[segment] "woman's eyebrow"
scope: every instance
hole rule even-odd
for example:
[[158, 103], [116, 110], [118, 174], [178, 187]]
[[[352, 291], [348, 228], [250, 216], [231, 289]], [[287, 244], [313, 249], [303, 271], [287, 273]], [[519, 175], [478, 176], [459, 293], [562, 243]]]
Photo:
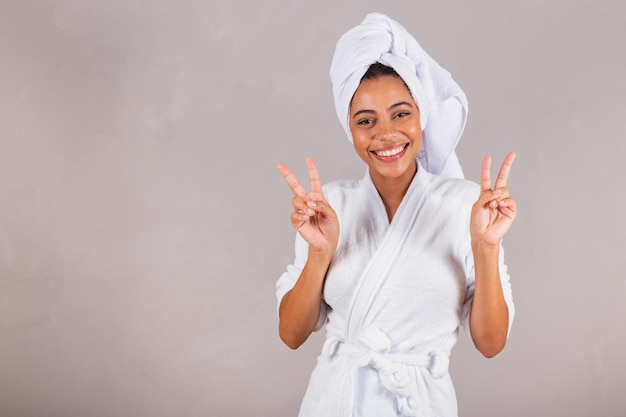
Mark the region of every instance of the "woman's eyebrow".
[[[406, 105], [410, 107], [414, 107], [411, 103], [403, 101], [390, 105], [386, 110], [390, 111], [400, 106]], [[370, 114], [375, 114], [377, 113], [373, 110], [367, 109], [363, 109], [354, 113], [352, 117], [353, 119], [357, 117], [357, 116], [365, 113]]]
[[388, 107], [388, 111], [392, 110], [397, 107], [405, 105], [408, 105], [409, 107], [413, 107], [413, 105], [411, 103], [402, 101], [404, 102], [399, 102], [391, 105], [391, 106]]
[[358, 115], [366, 113], [370, 114], [374, 114], [377, 113], [373, 110], [367, 109], [363, 109], [358, 111], [352, 117], [353, 119], [357, 117]]

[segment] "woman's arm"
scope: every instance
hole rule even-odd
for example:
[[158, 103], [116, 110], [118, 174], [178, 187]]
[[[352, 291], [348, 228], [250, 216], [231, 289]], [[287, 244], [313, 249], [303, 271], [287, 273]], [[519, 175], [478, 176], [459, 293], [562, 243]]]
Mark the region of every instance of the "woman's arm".
[[509, 318], [508, 307], [504, 298], [498, 267], [499, 253], [499, 246], [491, 247], [479, 243], [473, 246], [475, 277], [475, 286], [472, 304], [470, 312], [470, 326], [472, 338], [477, 349], [486, 357], [492, 357], [499, 353], [504, 347], [507, 339]]
[[284, 343], [293, 349], [298, 348], [308, 337], [314, 329], [318, 321], [325, 277], [338, 243], [339, 229], [338, 219], [335, 212], [324, 198], [320, 179], [314, 161], [307, 157], [306, 162], [309, 174], [311, 192], [307, 194], [294, 175], [283, 163], [276, 166], [286, 180], [294, 195], [292, 202], [294, 210], [291, 216], [292, 225], [309, 245], [307, 261], [294, 287], [283, 296], [279, 309], [279, 334]]
[[333, 253], [328, 254], [316, 253], [309, 250], [307, 261], [298, 280], [292, 289], [283, 296], [279, 309], [279, 334], [282, 341], [292, 349], [296, 349], [303, 344], [313, 331], [318, 321], [325, 277]]
[[508, 333], [508, 307], [504, 298], [499, 269], [499, 254], [501, 241], [512, 225], [517, 213], [515, 200], [511, 197], [506, 186], [511, 166], [516, 155], [511, 152], [506, 156], [493, 189], [491, 187], [490, 170], [491, 160], [488, 156], [483, 160], [480, 185], [481, 190], [479, 198], [473, 206], [470, 223], [471, 242], [474, 260], [475, 286], [469, 322], [473, 341], [480, 352], [487, 357], [493, 357], [504, 348]]

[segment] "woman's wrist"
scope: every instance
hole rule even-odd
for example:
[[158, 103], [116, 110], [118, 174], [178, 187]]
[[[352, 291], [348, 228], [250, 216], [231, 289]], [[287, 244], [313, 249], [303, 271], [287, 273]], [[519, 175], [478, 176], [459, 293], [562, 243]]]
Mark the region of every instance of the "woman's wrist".
[[492, 243], [486, 242], [480, 239], [472, 239], [471, 246], [474, 254], [481, 253], [486, 255], [490, 255], [494, 254], [498, 256], [500, 248], [500, 242], [496, 243]]
[[326, 265], [330, 264], [331, 260], [334, 255], [335, 249], [334, 247], [329, 247], [331, 248], [319, 249], [309, 248], [308, 257], [308, 261]]

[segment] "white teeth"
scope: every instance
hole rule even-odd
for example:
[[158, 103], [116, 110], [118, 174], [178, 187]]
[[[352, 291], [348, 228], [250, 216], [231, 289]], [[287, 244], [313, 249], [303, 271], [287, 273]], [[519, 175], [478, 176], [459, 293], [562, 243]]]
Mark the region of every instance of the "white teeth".
[[375, 151], [375, 153], [379, 156], [387, 157], [395, 155], [399, 153], [403, 150], [405, 146], [403, 145], [396, 148], [394, 148], [389, 150]]

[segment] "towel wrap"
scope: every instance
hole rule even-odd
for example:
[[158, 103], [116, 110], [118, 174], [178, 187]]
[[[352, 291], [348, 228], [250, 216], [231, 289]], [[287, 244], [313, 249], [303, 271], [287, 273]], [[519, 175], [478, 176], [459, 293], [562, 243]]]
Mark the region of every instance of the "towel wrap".
[[466, 96], [460, 87], [452, 78], [450, 73], [435, 62], [401, 24], [380, 13], [369, 13], [361, 23], [344, 34], [337, 43], [330, 70], [336, 112], [340, 122], [352, 142], [352, 138], [349, 126], [349, 112], [350, 104], [363, 76], [371, 65], [378, 62], [394, 69], [408, 86], [412, 96], [419, 108], [423, 139], [418, 158], [426, 170], [434, 174], [452, 178], [463, 178], [463, 173], [455, 152], [455, 148], [466, 125], [468, 106]]

